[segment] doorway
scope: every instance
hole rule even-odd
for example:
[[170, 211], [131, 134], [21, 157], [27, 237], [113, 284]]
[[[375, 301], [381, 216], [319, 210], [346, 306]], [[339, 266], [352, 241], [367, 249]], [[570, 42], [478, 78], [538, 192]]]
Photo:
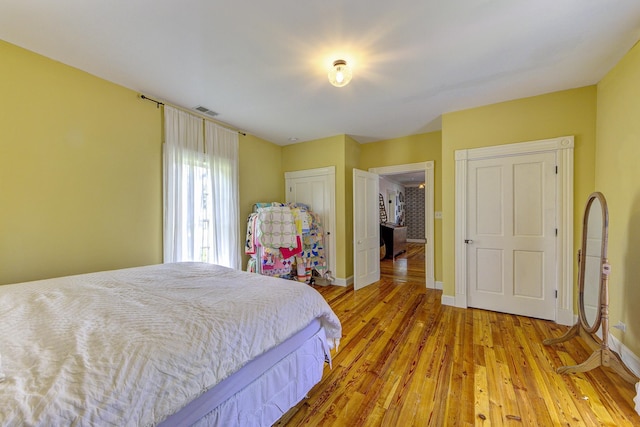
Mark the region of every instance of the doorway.
[[425, 283], [425, 276], [426, 272], [425, 263], [425, 245], [420, 243], [409, 242], [406, 247], [406, 251], [393, 259], [386, 258], [380, 260], [380, 277], [384, 280], [390, 280], [396, 283]]
[[[425, 284], [427, 288], [435, 289], [434, 253], [434, 161], [382, 167], [370, 168], [369, 171], [384, 177], [425, 177], [418, 185], [424, 183], [424, 224], [425, 238], [426, 242], [422, 244], [424, 248], [425, 280]], [[392, 215], [388, 212], [387, 213], [390, 222], [395, 222]], [[409, 242], [411, 245], [416, 243]]]

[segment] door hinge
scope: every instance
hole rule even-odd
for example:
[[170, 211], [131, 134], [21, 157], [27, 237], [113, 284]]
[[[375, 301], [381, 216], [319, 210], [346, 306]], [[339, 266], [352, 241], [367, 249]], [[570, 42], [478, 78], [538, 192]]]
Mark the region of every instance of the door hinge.
[[558, 174], [558, 167], [556, 164], [555, 169], [555, 174]]
[[558, 292], [559, 291], [555, 290], [555, 297], [557, 300], [558, 296]]
[[555, 235], [557, 238], [558, 234], [558, 228], [556, 228], [555, 231]]

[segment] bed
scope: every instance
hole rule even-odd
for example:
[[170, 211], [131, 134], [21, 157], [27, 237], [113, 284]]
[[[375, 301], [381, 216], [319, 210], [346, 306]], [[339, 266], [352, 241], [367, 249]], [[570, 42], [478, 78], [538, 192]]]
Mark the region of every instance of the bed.
[[190, 425], [252, 426], [271, 425], [300, 401], [321, 378], [325, 363], [330, 361], [330, 349], [337, 347], [341, 334], [341, 323], [321, 295], [307, 284], [258, 275], [204, 263], [175, 263], [102, 272], [10, 285], [0, 286], [0, 425], [66, 425], [163, 426]]

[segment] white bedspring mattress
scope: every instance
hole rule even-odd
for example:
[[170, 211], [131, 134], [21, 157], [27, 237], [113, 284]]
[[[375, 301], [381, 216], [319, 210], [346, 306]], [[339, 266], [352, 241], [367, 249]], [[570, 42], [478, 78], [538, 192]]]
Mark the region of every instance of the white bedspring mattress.
[[315, 318], [319, 319], [330, 343], [338, 341], [342, 332], [339, 321], [321, 295], [307, 285], [243, 272], [209, 264], [179, 263], [104, 272], [12, 285], [0, 286], [0, 372], [6, 377], [0, 383], [0, 425], [155, 425], [236, 371], [248, 361], [268, 350], [305, 327]]
[[266, 352], [249, 362], [239, 370], [160, 423], [159, 427], [270, 427], [291, 408], [301, 401], [312, 387], [322, 379], [323, 369], [327, 361], [331, 364], [331, 357], [324, 331], [319, 322], [316, 318], [311, 324], [278, 346]]

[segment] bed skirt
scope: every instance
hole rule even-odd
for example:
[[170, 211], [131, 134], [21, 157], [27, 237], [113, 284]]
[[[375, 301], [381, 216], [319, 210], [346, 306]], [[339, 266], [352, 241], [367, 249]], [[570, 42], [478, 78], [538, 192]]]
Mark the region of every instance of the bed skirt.
[[177, 426], [222, 426], [226, 427], [241, 426], [271, 426], [289, 410], [303, 399], [311, 388], [321, 380], [325, 363], [330, 361], [330, 353], [325, 333], [318, 320], [314, 320], [310, 325], [275, 348], [254, 359], [238, 371], [190, 403], [178, 412], [160, 423], [160, 427]]

